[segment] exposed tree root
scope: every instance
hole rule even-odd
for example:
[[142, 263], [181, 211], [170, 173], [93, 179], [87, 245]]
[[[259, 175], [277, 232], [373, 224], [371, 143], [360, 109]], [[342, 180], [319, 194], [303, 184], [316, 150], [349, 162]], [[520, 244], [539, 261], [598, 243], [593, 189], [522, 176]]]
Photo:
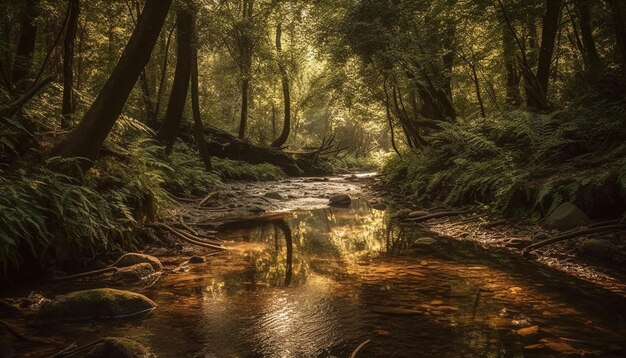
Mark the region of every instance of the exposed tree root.
[[350, 356], [350, 358], [356, 358], [358, 353], [368, 344], [372, 341], [371, 340], [370, 338], [362, 343], [354, 350]]
[[579, 237], [584, 235], [607, 232], [613, 232], [622, 231], [626, 230], [626, 224], [619, 224], [615, 225], [611, 225], [599, 226], [570, 232], [555, 236], [551, 238], [532, 244], [528, 246], [522, 250], [522, 255], [527, 255], [531, 252], [539, 248], [558, 242], [570, 239]]
[[196, 231], [185, 223], [184, 218], [181, 214], [179, 217], [180, 223], [181, 226], [185, 229], [189, 231], [195, 235], [195, 236], [199, 236], [198, 232]]
[[116, 264], [111, 265], [111, 266], [104, 268], [76, 274], [60, 277], [56, 277], [51, 280], [56, 281], [64, 281], [84, 278], [96, 276], [106, 273], [118, 271], [117, 267], [113, 266]]
[[206, 242], [206, 239], [201, 238], [178, 230], [168, 225], [163, 223], [156, 223], [149, 223], [148, 225], [158, 228], [162, 230], [166, 230], [178, 238], [189, 243], [199, 246], [219, 250], [226, 250], [227, 248], [218, 243], [214, 243]]
[[469, 213], [469, 210], [461, 210], [459, 211], [448, 211], [435, 213], [415, 218], [406, 219], [405, 221], [414, 222], [420, 222], [427, 221], [433, 219], [451, 216], [454, 216], [461, 215]]

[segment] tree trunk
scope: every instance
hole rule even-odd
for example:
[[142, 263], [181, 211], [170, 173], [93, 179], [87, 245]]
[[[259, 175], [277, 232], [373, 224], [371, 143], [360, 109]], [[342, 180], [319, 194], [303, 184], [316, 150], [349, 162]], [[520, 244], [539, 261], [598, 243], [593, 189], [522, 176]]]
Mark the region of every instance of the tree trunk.
[[210, 154], [204, 135], [204, 130], [201, 117], [199, 102], [198, 66], [197, 63], [197, 48], [195, 45], [192, 51], [191, 81], [191, 93], [194, 128], [193, 132], [198, 147], [199, 155], [207, 171], [212, 169]]
[[282, 131], [280, 136], [272, 143], [271, 147], [282, 147], [286, 142], [289, 136], [291, 123], [290, 84], [288, 74], [282, 59], [282, 46], [281, 41], [282, 29], [281, 24], [278, 24], [276, 30], [276, 46], [282, 83], [284, 102], [284, 122]]
[[78, 24], [80, 8], [80, 4], [79, 0], [70, 0], [69, 4], [70, 8], [68, 23], [64, 39], [63, 69], [64, 79], [63, 94], [62, 113], [63, 117], [61, 125], [62, 128], [68, 128], [68, 122], [75, 110], [75, 106], [73, 78], [73, 69], [74, 43], [76, 36]]
[[578, 9], [581, 35], [585, 55], [586, 63], [592, 66], [596, 65], [600, 63], [600, 57], [598, 53], [593, 35], [593, 31], [591, 17], [591, 5], [590, 0], [578, 0], [576, 3]]
[[178, 130], [181, 122], [188, 92], [191, 72], [192, 34], [192, 25], [193, 17], [192, 13], [184, 9], [179, 9], [177, 13], [177, 61], [174, 79], [167, 108], [163, 122], [157, 135], [157, 139], [166, 145], [166, 153], [171, 153], [175, 141], [178, 134]]
[[19, 40], [17, 47], [16, 52], [11, 79], [12, 84], [19, 90], [26, 89], [23, 81], [30, 71], [32, 66], [33, 56], [36, 40], [37, 28], [35, 23], [35, 19], [38, 14], [39, 0], [26, 0], [24, 15], [23, 15]]
[[543, 24], [541, 46], [539, 56], [537, 72], [537, 79], [541, 89], [545, 95], [547, 95], [552, 59], [554, 54], [556, 34], [558, 30], [561, 11], [561, 0], [547, 0], [547, 4], [546, 13], [543, 20]]
[[623, 60], [623, 65], [626, 66], [626, 25], [622, 8], [621, 0], [607, 0], [611, 8], [613, 19], [618, 48], [621, 53]]
[[506, 24], [503, 24], [502, 28], [503, 44], [503, 56], [505, 67], [506, 81], [506, 103], [514, 107], [518, 107], [520, 105], [521, 99], [519, 87], [521, 77], [518, 71], [515, 50], [515, 39], [513, 34], [508, 28]]
[[[82, 157], [91, 161], [96, 159], [100, 148], [122, 111], [127, 99], [141, 72], [149, 60], [150, 56], [171, 4], [172, 0], [147, 0], [144, 9], [122, 55], [102, 89], [80, 123], [52, 150], [52, 154], [67, 157]], [[84, 163], [84, 167], [89, 167], [91, 163]]]
[[244, 139], [247, 125], [248, 115], [248, 106], [249, 84], [249, 78], [243, 78], [241, 86], [241, 115], [239, 128], [238, 133], [238, 139]]

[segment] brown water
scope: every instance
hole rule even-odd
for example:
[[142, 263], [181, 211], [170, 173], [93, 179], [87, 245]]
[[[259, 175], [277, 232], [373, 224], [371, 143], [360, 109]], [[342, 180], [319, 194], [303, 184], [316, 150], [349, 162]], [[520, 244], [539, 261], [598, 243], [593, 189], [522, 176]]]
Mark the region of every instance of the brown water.
[[[392, 225], [384, 212], [371, 210], [365, 203], [356, 200], [350, 209], [323, 209], [285, 214], [284, 218], [244, 223], [233, 223], [221, 228], [218, 236], [229, 241], [230, 252], [209, 258], [205, 264], [191, 265], [187, 273], [168, 273], [157, 284], [142, 292], [159, 304], [152, 315], [140, 321], [57, 325], [54, 330], [41, 329], [37, 334], [54, 338], [65, 344], [75, 341], [81, 344], [106, 336], [122, 336], [138, 340], [162, 357], [346, 357], [361, 343], [370, 340], [358, 357], [496, 357], [582, 355], [623, 356], [626, 348], [626, 299], [608, 291], [501, 251], [483, 248], [470, 243], [438, 237], [415, 228]], [[43, 354], [51, 351], [50, 347], [24, 347], [23, 353]], [[516, 330], [539, 325], [538, 333], [523, 338]], [[163, 261], [180, 262], [182, 257], [170, 257]]]

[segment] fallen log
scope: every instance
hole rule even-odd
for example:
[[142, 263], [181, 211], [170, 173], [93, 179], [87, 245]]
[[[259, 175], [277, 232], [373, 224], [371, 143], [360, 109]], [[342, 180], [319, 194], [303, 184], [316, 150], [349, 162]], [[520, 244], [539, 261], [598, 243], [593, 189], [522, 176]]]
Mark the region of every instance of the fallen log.
[[203, 130], [207, 136], [207, 143], [208, 149], [212, 156], [229, 159], [243, 161], [253, 164], [268, 163], [272, 164], [282, 169], [288, 176], [299, 176], [304, 174], [298, 165], [295, 158], [279, 149], [259, 146], [246, 142], [224, 131], [214, 127], [206, 126]]
[[539, 248], [558, 242], [570, 239], [579, 237], [584, 235], [600, 233], [614, 231], [622, 231], [626, 230], [626, 224], [619, 224], [617, 225], [610, 225], [588, 228], [583, 230], [579, 230], [555, 236], [551, 238], [543, 240], [525, 247], [522, 251], [522, 255], [525, 256], [531, 252]]

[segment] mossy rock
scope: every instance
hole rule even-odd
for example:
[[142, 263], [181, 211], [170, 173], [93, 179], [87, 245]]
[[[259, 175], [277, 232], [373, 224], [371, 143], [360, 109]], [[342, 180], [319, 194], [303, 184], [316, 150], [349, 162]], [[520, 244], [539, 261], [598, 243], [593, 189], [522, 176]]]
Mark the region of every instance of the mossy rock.
[[125, 338], [111, 337], [107, 337], [88, 352], [85, 358], [138, 358], [149, 357], [150, 355], [147, 348], [139, 343]]
[[156, 308], [156, 304], [151, 300], [143, 295], [133, 292], [108, 288], [101, 288], [74, 292], [64, 295], [58, 295], [55, 299], [44, 304], [41, 308], [38, 314], [38, 319], [42, 322], [60, 320], [92, 320], [90, 319], [103, 320], [126, 318], [144, 315], [149, 313]]
[[118, 268], [127, 267], [135, 265], [142, 263], [148, 263], [152, 266], [155, 271], [162, 271], [162, 265], [159, 259], [153, 256], [144, 254], [134, 253], [127, 253], [122, 256], [117, 260], [113, 266]]
[[134, 265], [126, 267], [119, 268], [113, 275], [113, 280], [128, 284], [140, 282], [156, 273], [153, 267], [150, 263], [145, 262]]

